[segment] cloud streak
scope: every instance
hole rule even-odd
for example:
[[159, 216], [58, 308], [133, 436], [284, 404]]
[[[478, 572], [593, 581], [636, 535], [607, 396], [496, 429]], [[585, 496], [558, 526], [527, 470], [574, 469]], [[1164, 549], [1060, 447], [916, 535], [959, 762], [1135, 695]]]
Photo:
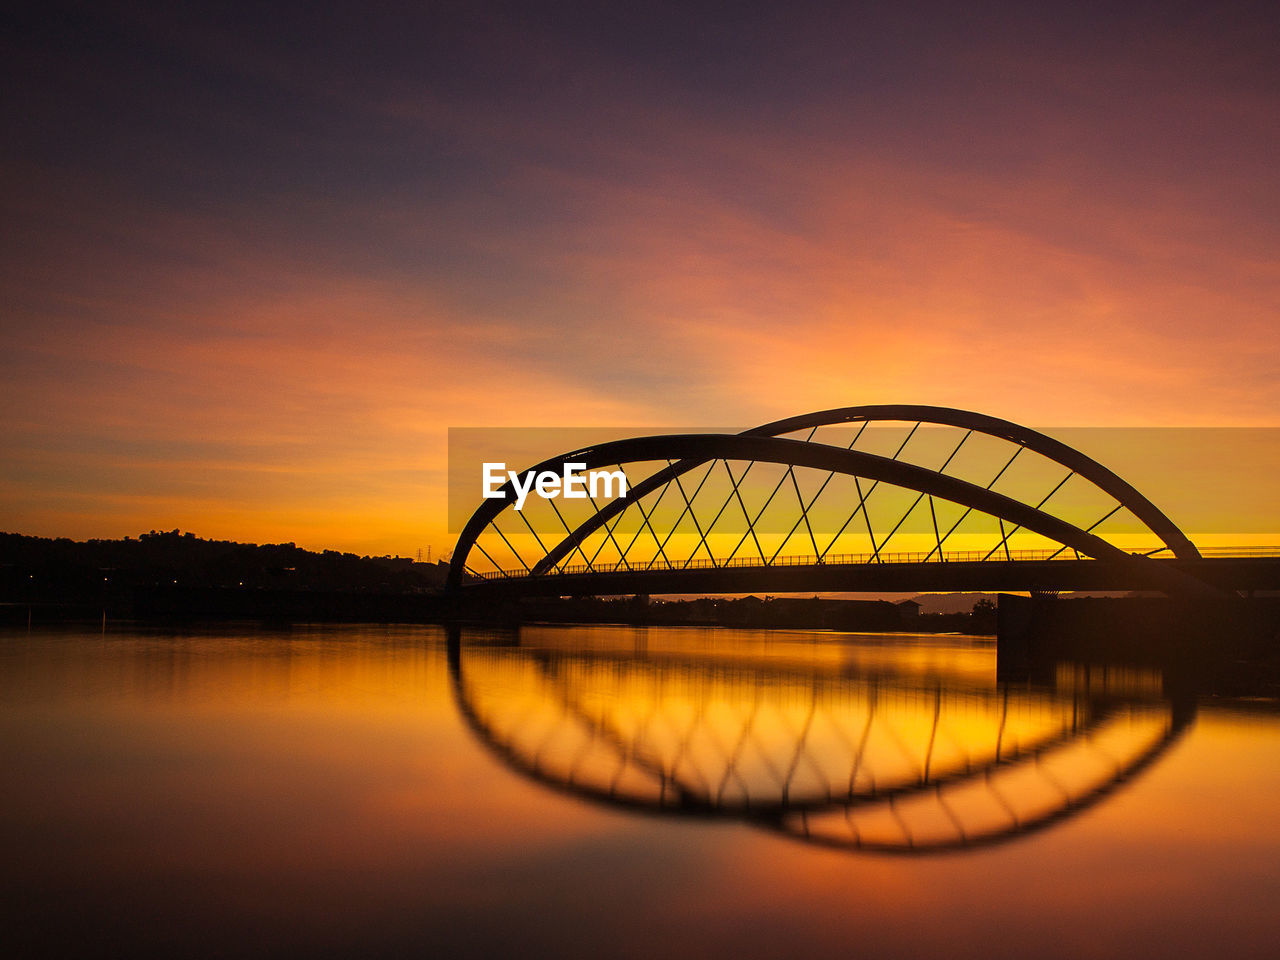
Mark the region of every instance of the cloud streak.
[[1279, 138], [1275, 18], [1253, 7], [1105, 14], [1073, 6], [1046, 20], [1016, 8], [923, 8], [856, 18], [803, 8], [789, 14], [653, 8], [644, 18], [585, 8], [565, 17], [525, 6], [404, 8], [364, 16], [151, 8], [27, 16], [4, 43], [14, 88], [0, 202], [7, 229], [2, 256], [6, 497], [0, 527], [34, 533], [113, 536], [170, 524], [248, 540], [277, 538], [405, 552], [443, 539], [445, 430], [448, 426], [754, 422], [810, 408], [889, 400], [960, 405], [1036, 424], [1274, 425], [1280, 422], [1280, 383], [1266, 351], [1280, 303], [1280, 193], [1270, 172]]

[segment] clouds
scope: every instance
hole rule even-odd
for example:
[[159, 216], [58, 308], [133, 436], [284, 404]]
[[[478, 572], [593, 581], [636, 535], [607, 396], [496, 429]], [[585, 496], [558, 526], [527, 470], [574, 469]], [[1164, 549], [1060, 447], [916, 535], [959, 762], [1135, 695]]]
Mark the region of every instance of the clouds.
[[[181, 525], [192, 473], [209, 463], [191, 511], [235, 526], [198, 532], [247, 538], [273, 509], [342, 547], [395, 514], [430, 536], [447, 425], [751, 422], [806, 409], [875, 401], [943, 402], [1037, 423], [1275, 423], [1280, 402], [1274, 367], [1260, 352], [1279, 308], [1275, 16], [1266, 7], [1093, 9], [928, 5], [889, 11], [593, 5], [556, 13], [527, 6], [430, 5], [350, 9], [105, 7], [17, 13], [7, 28], [8, 140], [4, 148], [3, 335], [10, 366], [2, 394], [11, 428], [7, 529], [88, 536]], [[133, 489], [130, 518], [87, 529], [96, 496]], [[95, 456], [148, 466], [110, 484], [96, 478]], [[347, 489], [343, 521], [306, 491]], [[293, 490], [237, 480], [285, 470]], [[59, 521], [57, 489], [76, 498], [75, 520]], [[149, 504], [165, 503], [172, 521], [146, 520]]]

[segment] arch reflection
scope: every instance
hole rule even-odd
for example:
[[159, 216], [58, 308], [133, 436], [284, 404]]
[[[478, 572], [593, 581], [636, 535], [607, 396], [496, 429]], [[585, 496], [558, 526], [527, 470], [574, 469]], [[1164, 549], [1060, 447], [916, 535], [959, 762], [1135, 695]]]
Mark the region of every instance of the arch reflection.
[[852, 851], [922, 854], [987, 846], [1035, 833], [1089, 809], [1155, 762], [1192, 723], [1194, 705], [1174, 706], [1147, 687], [1073, 686], [1066, 690], [1000, 685], [989, 679], [851, 665], [636, 647], [521, 644], [518, 635], [467, 637], [454, 630], [449, 639], [450, 678], [456, 706], [476, 737], [510, 769], [546, 787], [594, 802], [653, 814], [734, 819], [799, 841]]

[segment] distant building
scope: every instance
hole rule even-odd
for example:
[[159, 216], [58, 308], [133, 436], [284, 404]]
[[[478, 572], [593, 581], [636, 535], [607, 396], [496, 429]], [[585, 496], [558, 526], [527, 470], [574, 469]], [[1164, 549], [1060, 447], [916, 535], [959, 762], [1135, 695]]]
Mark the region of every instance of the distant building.
[[922, 605], [916, 601], [911, 599], [907, 599], [901, 601], [896, 604], [900, 617], [904, 620], [909, 620], [918, 617]]

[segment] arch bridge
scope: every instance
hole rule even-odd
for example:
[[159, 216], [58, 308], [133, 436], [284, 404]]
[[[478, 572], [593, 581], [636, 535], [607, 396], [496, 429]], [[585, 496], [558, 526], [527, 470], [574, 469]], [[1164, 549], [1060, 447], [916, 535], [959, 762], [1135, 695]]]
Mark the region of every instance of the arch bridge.
[[589, 492], [579, 500], [519, 499], [510, 481], [478, 508], [462, 530], [451, 558], [448, 589], [478, 597], [839, 591], [1141, 589], [1198, 594], [1280, 586], [1280, 558], [1205, 557], [1167, 515], [1126, 480], [1084, 453], [1039, 431], [981, 413], [924, 405], [870, 405], [827, 410], [768, 423], [738, 434], [672, 434], [631, 438], [588, 446], [544, 461], [523, 474], [576, 469], [620, 471], [628, 478], [627, 496], [605, 501]]

